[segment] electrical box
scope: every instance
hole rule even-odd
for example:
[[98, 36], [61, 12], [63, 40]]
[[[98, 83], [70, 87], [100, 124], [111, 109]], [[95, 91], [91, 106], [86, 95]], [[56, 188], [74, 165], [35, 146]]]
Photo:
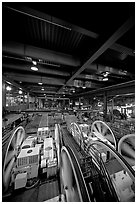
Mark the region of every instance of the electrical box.
[[22, 149], [19, 155], [18, 154], [17, 163], [17, 167], [21, 167], [33, 164], [37, 164], [38, 166], [39, 162], [39, 147], [36, 147], [32, 148]]
[[50, 176], [55, 176], [57, 172], [57, 161], [55, 159], [52, 161], [48, 160], [47, 165], [48, 166], [47, 171], [47, 178], [52, 177]]
[[101, 155], [103, 162], [106, 162], [107, 158], [106, 154], [102, 152]]
[[24, 140], [23, 145], [22, 143], [21, 149], [24, 149], [33, 147], [33, 140], [35, 139], [30, 139], [32, 140]]
[[43, 137], [41, 138], [45, 137], [44, 138], [49, 136], [49, 127], [40, 127], [42, 128], [38, 128], [37, 137]]
[[34, 178], [38, 176], [38, 168], [39, 166], [35, 164], [33, 165], [31, 165], [30, 169], [30, 173], [29, 178]]
[[43, 154], [44, 152], [44, 158], [48, 159], [53, 160], [54, 155], [53, 148], [53, 139], [51, 138], [46, 138], [44, 141], [44, 149]]
[[15, 179], [15, 184], [14, 182], [15, 186], [15, 189], [17, 189], [25, 187], [27, 182], [27, 172], [25, 173], [17, 174], [16, 178]]

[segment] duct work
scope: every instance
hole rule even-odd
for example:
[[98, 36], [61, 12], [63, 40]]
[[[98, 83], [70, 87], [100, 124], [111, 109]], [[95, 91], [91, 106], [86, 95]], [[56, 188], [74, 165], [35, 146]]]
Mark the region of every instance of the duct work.
[[54, 63], [66, 65], [71, 66], [77, 67], [80, 66], [80, 60], [70, 55], [65, 54], [49, 50], [36, 47], [19, 43], [11, 42], [5, 42], [2, 47], [2, 51], [11, 54], [15, 54], [21, 56], [27, 56], [31, 57], [35, 59], [41, 59], [49, 61]]

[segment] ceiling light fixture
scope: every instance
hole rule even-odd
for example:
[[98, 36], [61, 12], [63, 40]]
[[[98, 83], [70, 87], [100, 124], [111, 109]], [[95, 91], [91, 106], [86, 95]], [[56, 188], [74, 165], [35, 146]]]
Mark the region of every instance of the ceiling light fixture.
[[104, 74], [103, 72], [103, 76], [106, 77], [108, 76], [109, 72], [107, 70]]
[[6, 89], [7, 91], [11, 91], [11, 87], [9, 86], [7, 86]]
[[105, 78], [101, 79], [104, 81], [108, 81], [108, 78], [107, 77]]
[[22, 94], [22, 92], [23, 91], [19, 90], [19, 94]]
[[44, 88], [41, 88], [42, 91], [44, 91]]
[[30, 57], [25, 57], [28, 61], [32, 61], [32, 58]]
[[42, 85], [43, 84], [42, 81], [42, 75], [41, 77], [41, 81], [37, 84]]
[[44, 83], [40, 82], [37, 84], [41, 85]]
[[32, 65], [31, 70], [35, 71], [38, 71], [38, 68], [33, 66]]
[[84, 89], [87, 87], [85, 86], [81, 87]]
[[37, 62], [36, 61], [32, 61], [33, 65], [37, 65]]
[[9, 84], [12, 85], [12, 83], [8, 81], [5, 81]]

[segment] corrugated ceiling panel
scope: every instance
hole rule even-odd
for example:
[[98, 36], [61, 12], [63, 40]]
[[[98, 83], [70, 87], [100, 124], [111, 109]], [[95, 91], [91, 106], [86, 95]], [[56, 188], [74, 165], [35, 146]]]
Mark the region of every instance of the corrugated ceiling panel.
[[82, 34], [78, 33], [74, 31], [59, 27], [60, 26], [50, 24], [50, 23], [45, 22], [29, 17], [28, 18], [28, 26], [26, 23], [26, 28], [28, 35], [29, 40], [30, 38], [30, 42], [34, 42], [35, 45], [39, 44], [38, 45], [44, 48], [53, 50], [61, 52], [70, 53], [70, 54], [74, 52], [77, 48], [79, 44], [82, 37]]

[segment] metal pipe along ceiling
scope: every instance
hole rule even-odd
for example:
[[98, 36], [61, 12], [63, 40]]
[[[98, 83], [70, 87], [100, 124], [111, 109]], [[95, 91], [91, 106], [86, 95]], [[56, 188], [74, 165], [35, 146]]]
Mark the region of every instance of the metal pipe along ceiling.
[[7, 53], [20, 55], [23, 56], [28, 56], [32, 58], [41, 59], [45, 60], [59, 64], [62, 64], [76, 67], [79, 66], [80, 66], [80, 60], [70, 55], [69, 55], [62, 53], [57, 52], [45, 49], [32, 46], [24, 44], [13, 42], [5, 42], [2, 47], [2, 51]]
[[[50, 69], [40, 65], [38, 65], [39, 71], [39, 73], [48, 74], [62, 76], [70, 76], [70, 74], [68, 72], [56, 70], [57, 69]], [[19, 70], [30, 71], [30, 67], [32, 66], [28, 65], [12, 64], [4, 63], [2, 64], [3, 68], [5, 68]], [[4, 74], [4, 69], [3, 72]]]

